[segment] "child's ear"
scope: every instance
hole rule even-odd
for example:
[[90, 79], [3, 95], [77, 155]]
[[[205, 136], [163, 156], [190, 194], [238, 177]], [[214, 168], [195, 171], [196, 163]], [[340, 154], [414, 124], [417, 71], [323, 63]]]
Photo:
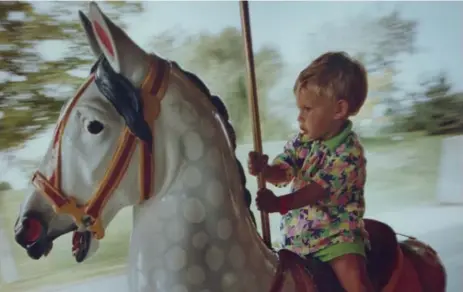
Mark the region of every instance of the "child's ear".
[[347, 101], [343, 99], [342, 99], [336, 102], [336, 109], [334, 118], [338, 120], [346, 119], [349, 115], [349, 105]]

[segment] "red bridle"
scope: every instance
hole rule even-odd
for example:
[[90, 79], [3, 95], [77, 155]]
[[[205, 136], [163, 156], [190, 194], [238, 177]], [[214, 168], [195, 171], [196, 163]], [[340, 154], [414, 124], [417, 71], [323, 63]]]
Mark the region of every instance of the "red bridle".
[[[34, 172], [32, 183], [51, 204], [57, 214], [67, 214], [71, 216], [78, 227], [84, 227], [91, 232], [96, 239], [103, 239], [105, 232], [100, 218], [103, 209], [125, 174], [134, 152], [138, 143], [141, 147], [139, 164], [140, 190], [140, 202], [147, 200], [152, 195], [154, 184], [154, 157], [152, 157], [152, 145], [137, 138], [126, 126], [120, 137], [117, 149], [106, 172], [97, 189], [89, 201], [82, 205], [78, 205], [76, 199], [70, 195], [65, 195], [61, 187], [61, 141], [63, 133], [71, 112], [84, 92], [95, 77], [93, 73], [88, 80], [83, 84], [58, 122], [53, 142], [53, 149], [56, 155], [56, 167], [49, 179], [39, 171]], [[154, 121], [158, 118], [160, 111], [160, 103], [164, 96], [168, 85], [171, 67], [170, 62], [152, 57], [150, 63], [150, 69], [141, 86], [141, 94], [144, 118], [154, 135]]]

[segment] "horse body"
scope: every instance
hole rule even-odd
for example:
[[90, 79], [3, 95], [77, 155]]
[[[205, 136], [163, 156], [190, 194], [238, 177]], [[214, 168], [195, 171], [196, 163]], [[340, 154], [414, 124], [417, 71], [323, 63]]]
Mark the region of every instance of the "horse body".
[[[32, 181], [38, 190], [31, 194], [23, 205], [15, 227], [17, 242], [26, 249], [31, 257], [37, 259], [50, 252], [54, 239], [70, 231], [74, 231], [73, 250], [76, 261], [81, 262], [92, 256], [97, 250], [106, 228], [119, 210], [126, 206], [134, 206], [134, 226], [131, 241], [129, 268], [129, 291], [265, 291], [270, 289], [278, 266], [277, 256], [265, 246], [254, 227], [243, 194], [243, 183], [240, 178], [227, 119], [214, 102], [204, 84], [194, 75], [181, 69], [177, 64], [144, 52], [118, 27], [101, 12], [96, 3], [91, 3], [89, 17], [80, 12], [82, 23], [93, 51], [98, 59], [92, 69], [90, 78], [64, 108], [60, 116], [53, 141]], [[281, 290], [287, 292], [296, 291], [290, 276]]]
[[[30, 194], [22, 205], [15, 228], [16, 242], [26, 249], [31, 258], [38, 259], [49, 253], [56, 238], [73, 231], [73, 255], [77, 262], [82, 262], [95, 253], [107, 227], [118, 211], [127, 206], [133, 206], [133, 225], [128, 266], [129, 292], [155, 291], [166, 292], [235, 292], [258, 291], [285, 292], [338, 291], [313, 283], [317, 280], [336, 285], [338, 280], [332, 275], [324, 279], [300, 257], [288, 251], [273, 252], [264, 245], [252, 222], [244, 176], [234, 154], [236, 142], [224, 105], [218, 98], [214, 98], [198, 77], [181, 69], [177, 64], [144, 52], [92, 2], [88, 17], [80, 11], [80, 17], [91, 47], [98, 60], [93, 67], [89, 78], [76, 95], [64, 108], [60, 116], [53, 141], [33, 179], [36, 190]], [[402, 274], [398, 264], [403, 257], [397, 256], [398, 261], [388, 260], [388, 268], [380, 282], [379, 286], [384, 287], [389, 281], [388, 276]], [[401, 255], [393, 231], [388, 231], [389, 239], [394, 238], [389, 246], [379, 245], [373, 250], [394, 251], [391, 255]], [[388, 291], [401, 291], [399, 286], [389, 285]], [[438, 262], [436, 272], [446, 273]], [[374, 237], [381, 243], [383, 231]], [[419, 285], [418, 275], [413, 283]], [[310, 277], [306, 269], [316, 276]]]
[[[175, 291], [268, 291], [276, 271], [277, 257], [263, 243], [251, 221], [241, 195], [243, 191], [237, 173], [235, 159], [222, 122], [218, 115], [211, 114], [213, 109], [206, 103], [201, 107], [179, 99], [170, 106], [179, 112], [175, 129], [165, 134], [174, 136], [177, 143], [163, 149], [176, 153], [159, 153], [155, 156], [180, 157], [174, 165], [156, 164], [156, 171], [172, 174], [171, 182], [162, 196], [153, 198], [145, 203], [134, 207], [134, 222], [130, 248], [129, 275], [130, 291]], [[170, 89], [179, 90], [180, 95], [199, 91], [179, 77], [181, 73], [172, 69]], [[193, 96], [192, 101], [198, 100], [202, 97]], [[160, 117], [159, 123], [162, 124], [164, 112]], [[169, 97], [178, 94], [168, 92]], [[168, 110], [164, 114], [173, 116]], [[295, 291], [287, 288], [283, 291]]]

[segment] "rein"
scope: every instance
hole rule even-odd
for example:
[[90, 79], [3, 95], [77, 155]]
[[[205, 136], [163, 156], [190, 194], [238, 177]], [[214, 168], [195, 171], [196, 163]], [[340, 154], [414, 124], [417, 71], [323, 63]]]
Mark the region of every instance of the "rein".
[[[102, 211], [126, 173], [127, 169], [138, 143], [141, 148], [139, 160], [139, 174], [140, 202], [147, 200], [152, 196], [154, 185], [154, 162], [153, 151], [154, 143], [148, 143], [140, 139], [126, 126], [119, 139], [117, 149], [104, 176], [90, 200], [83, 205], [79, 205], [73, 196], [64, 194], [61, 185], [61, 142], [65, 127], [72, 111], [82, 95], [88, 87], [95, 79], [95, 73], [92, 73], [88, 79], [81, 87], [65, 111], [56, 128], [53, 143], [53, 157], [56, 157], [56, 167], [49, 179], [38, 170], [33, 174], [32, 183], [37, 189], [50, 203], [57, 214], [67, 214], [71, 216], [78, 227], [87, 228], [96, 239], [102, 239], [105, 234], [101, 219]], [[150, 63], [150, 68], [140, 88], [143, 108], [143, 116], [154, 136], [154, 121], [158, 118], [161, 108], [160, 102], [164, 98], [168, 85], [171, 67], [170, 62], [152, 57]]]

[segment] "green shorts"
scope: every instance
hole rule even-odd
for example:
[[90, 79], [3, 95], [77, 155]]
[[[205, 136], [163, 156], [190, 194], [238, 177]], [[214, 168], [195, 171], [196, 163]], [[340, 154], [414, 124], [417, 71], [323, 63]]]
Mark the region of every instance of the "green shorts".
[[365, 242], [361, 239], [356, 239], [354, 242], [350, 243], [349, 242], [345, 243], [341, 243], [333, 245], [318, 251], [313, 254], [313, 256], [323, 262], [328, 262], [338, 257], [349, 254], [357, 254], [366, 257], [365, 250]]

